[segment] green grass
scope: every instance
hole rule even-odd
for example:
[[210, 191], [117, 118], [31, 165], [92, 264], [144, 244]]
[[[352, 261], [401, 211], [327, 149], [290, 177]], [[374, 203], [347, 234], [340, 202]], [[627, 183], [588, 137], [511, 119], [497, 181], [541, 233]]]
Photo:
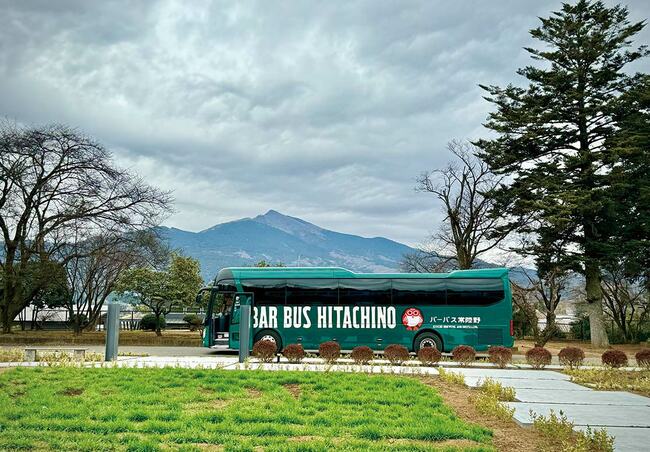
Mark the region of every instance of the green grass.
[[195, 370], [174, 368], [160, 369], [88, 368], [55, 367], [51, 368], [20, 368], [0, 373], [0, 450], [36, 449], [153, 451], [161, 449], [192, 450], [220, 446], [227, 450], [251, 450], [257, 447], [267, 450], [326, 450], [334, 448], [352, 450], [446, 450], [493, 451], [491, 432], [485, 428], [463, 422], [447, 407], [434, 389], [412, 378], [383, 375], [329, 373]]

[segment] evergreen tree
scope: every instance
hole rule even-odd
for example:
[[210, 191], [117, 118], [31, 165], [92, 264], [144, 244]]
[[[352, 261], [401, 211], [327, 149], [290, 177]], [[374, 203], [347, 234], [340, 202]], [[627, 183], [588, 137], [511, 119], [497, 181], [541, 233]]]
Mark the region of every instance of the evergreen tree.
[[[502, 200], [519, 232], [537, 234], [534, 224], [545, 224], [544, 240], [562, 244], [562, 265], [573, 266], [585, 275], [586, 300], [589, 307], [592, 344], [604, 347], [608, 342], [603, 320], [601, 278], [601, 269], [604, 261], [610, 258], [607, 243], [616, 227], [613, 222], [611, 175], [620, 159], [610, 144], [625, 117], [621, 108], [627, 93], [642, 89], [644, 75], [628, 75], [624, 70], [626, 65], [647, 55], [646, 46], [632, 48], [632, 39], [646, 24], [629, 22], [627, 8], [619, 5], [609, 8], [601, 2], [581, 0], [574, 4], [563, 4], [561, 11], [541, 20], [541, 26], [531, 31], [531, 35], [542, 43], [541, 49], [525, 48], [541, 65], [527, 66], [517, 72], [528, 80], [528, 86], [482, 86], [488, 93], [487, 100], [495, 104], [497, 110], [490, 115], [485, 126], [498, 134], [495, 139], [477, 141], [482, 156], [494, 172], [511, 176], [511, 182], [497, 191], [494, 196]], [[533, 253], [534, 249], [524, 247], [521, 251]]]

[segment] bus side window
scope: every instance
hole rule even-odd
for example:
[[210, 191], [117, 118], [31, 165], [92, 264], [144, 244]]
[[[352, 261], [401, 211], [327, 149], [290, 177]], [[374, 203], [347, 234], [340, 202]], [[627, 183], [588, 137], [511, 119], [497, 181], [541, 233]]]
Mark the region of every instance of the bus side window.
[[424, 305], [444, 305], [446, 302], [446, 290], [444, 281], [441, 280], [420, 278], [406, 279], [393, 279], [393, 303], [397, 305], [407, 305], [411, 306]]
[[252, 292], [254, 295], [254, 303], [256, 306], [269, 305], [285, 305], [285, 280], [258, 279], [260, 280], [248, 280], [242, 281], [243, 290], [246, 292]]
[[332, 279], [290, 279], [286, 281], [287, 291], [286, 304], [295, 306], [306, 305], [338, 305], [338, 294], [337, 281]]
[[457, 279], [447, 279], [447, 303], [450, 305], [475, 305], [484, 306], [496, 303], [504, 299], [505, 295], [502, 281], [499, 279], [459, 278]]
[[391, 303], [392, 294], [391, 293], [391, 281], [387, 279], [352, 279], [339, 279], [339, 299], [341, 305], [387, 305]]

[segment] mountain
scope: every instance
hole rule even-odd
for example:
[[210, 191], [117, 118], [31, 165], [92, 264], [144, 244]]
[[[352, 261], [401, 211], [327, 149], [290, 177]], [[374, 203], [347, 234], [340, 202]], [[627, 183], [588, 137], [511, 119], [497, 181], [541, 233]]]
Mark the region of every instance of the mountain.
[[199, 260], [204, 278], [211, 279], [220, 268], [231, 266], [250, 266], [262, 260], [272, 263], [280, 262], [288, 266], [338, 266], [359, 272], [384, 272], [397, 271], [403, 254], [416, 251], [403, 244], [381, 237], [369, 238], [327, 230], [298, 218], [285, 215], [270, 209], [266, 214], [215, 225], [208, 229], [195, 233], [173, 228], [161, 228], [161, 234], [173, 248], [182, 249], [184, 253]]

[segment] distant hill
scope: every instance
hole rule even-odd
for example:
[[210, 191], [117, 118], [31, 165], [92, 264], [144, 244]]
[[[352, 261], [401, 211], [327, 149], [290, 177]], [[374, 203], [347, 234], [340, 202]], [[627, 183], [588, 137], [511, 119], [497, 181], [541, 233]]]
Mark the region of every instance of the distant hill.
[[270, 210], [263, 215], [219, 224], [205, 230], [195, 233], [173, 228], [161, 227], [161, 233], [168, 241], [173, 248], [180, 248], [186, 254], [199, 260], [204, 278], [211, 279], [220, 268], [231, 266], [250, 266], [262, 260], [272, 263], [280, 262], [288, 266], [338, 266], [359, 272], [384, 272], [397, 271], [403, 255], [416, 251], [409, 246], [381, 237], [369, 238], [327, 230], [298, 218], [284, 215], [274, 210]]

